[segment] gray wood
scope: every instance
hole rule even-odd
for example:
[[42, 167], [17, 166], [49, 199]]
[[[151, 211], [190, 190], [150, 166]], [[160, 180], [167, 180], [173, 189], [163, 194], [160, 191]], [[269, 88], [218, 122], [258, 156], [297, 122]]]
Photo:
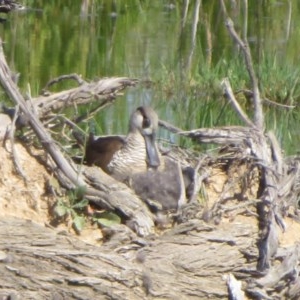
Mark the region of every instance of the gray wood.
[[253, 264], [248, 264], [240, 250], [250, 245], [253, 238], [257, 237], [257, 229], [248, 224], [234, 223], [218, 227], [208, 225], [199, 220], [194, 220], [176, 227], [172, 230], [159, 237], [149, 237], [142, 240], [132, 234], [127, 244], [121, 243], [117, 244], [108, 242], [101, 246], [94, 246], [83, 243], [74, 236], [35, 224], [29, 221], [10, 218], [0, 221], [0, 250], [6, 254], [6, 258], [0, 262], [0, 279], [1, 293], [7, 295], [15, 294], [24, 299], [150, 299], [154, 298], [165, 299], [227, 299], [227, 292], [226, 281], [222, 276], [231, 272], [243, 265], [253, 269]]

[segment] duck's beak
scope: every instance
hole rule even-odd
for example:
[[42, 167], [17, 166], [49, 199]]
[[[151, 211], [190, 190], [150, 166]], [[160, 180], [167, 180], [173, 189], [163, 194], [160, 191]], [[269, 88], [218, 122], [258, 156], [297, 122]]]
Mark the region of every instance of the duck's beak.
[[151, 135], [146, 135], [144, 136], [147, 154], [147, 163], [149, 168], [157, 168], [160, 164], [160, 160], [158, 152], [155, 141], [155, 134], [149, 134]]

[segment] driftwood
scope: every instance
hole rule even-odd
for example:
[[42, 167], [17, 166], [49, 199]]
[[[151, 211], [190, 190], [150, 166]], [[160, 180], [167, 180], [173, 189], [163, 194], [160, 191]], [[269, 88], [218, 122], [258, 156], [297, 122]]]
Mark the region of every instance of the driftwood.
[[[52, 116], [53, 111], [59, 111], [71, 106], [82, 105], [93, 102], [97, 102], [97, 112], [113, 102], [123, 89], [131, 86], [135, 86], [138, 81], [137, 80], [124, 77], [104, 78], [90, 82], [87, 82], [81, 79], [81, 77], [76, 74], [72, 74], [70, 75], [64, 75], [49, 82], [43, 90], [43, 95], [33, 98], [31, 98], [25, 102], [29, 110], [33, 112], [42, 121]], [[71, 89], [51, 94], [44, 89], [49, 86], [60, 81], [72, 78], [78, 82], [79, 86]], [[29, 125], [29, 118], [24, 112], [18, 115], [18, 127]], [[16, 113], [15, 108], [4, 108], [4, 111], [13, 118]], [[11, 78], [13, 74], [6, 74], [9, 75]]]
[[[90, 82], [80, 81], [80, 86], [73, 89], [52, 94], [45, 96], [40, 96], [36, 98], [32, 99], [32, 103], [40, 118], [45, 117], [48, 113], [62, 109], [72, 105], [81, 105], [89, 103], [93, 101], [101, 102], [98, 105], [103, 106], [115, 99], [120, 91], [125, 89], [126, 87], [133, 86], [137, 83], [137, 80], [124, 77], [117, 77], [113, 78], [101, 79], [96, 81]], [[47, 88], [49, 84], [48, 82]]]
[[228, 299], [227, 284], [234, 299], [243, 299], [239, 283], [233, 281], [233, 276], [249, 283], [243, 289], [251, 299], [297, 299], [299, 292], [296, 270], [299, 258], [298, 245], [278, 252], [278, 259], [285, 257], [281, 264], [271, 268], [267, 275], [259, 279], [252, 278], [260, 276], [255, 269], [258, 253], [255, 242], [258, 237], [257, 228], [249, 216], [242, 219], [216, 226], [209, 225], [198, 219], [193, 219], [170, 230], [158, 238], [149, 237], [141, 239], [121, 226], [114, 229], [107, 243], [100, 247], [83, 243], [74, 236], [35, 224], [29, 221], [9, 218], [0, 221], [0, 266], [1, 274], [0, 278], [1, 294], [3, 298], [17, 296], [23, 299], [150, 299], [154, 298], [165, 299]]
[[248, 263], [243, 251], [251, 251], [249, 238], [255, 238], [257, 234], [255, 227], [246, 223], [230, 223], [218, 228], [206, 224], [199, 220], [192, 220], [175, 228], [155, 240], [150, 238], [140, 239], [135, 236], [129, 237], [127, 244], [120, 244], [120, 238], [113, 239], [101, 248], [85, 244], [74, 237], [25, 221], [13, 219], [0, 220], [0, 237], [2, 241], [0, 247], [3, 257], [0, 264], [1, 273], [0, 280], [3, 295], [17, 295], [23, 299], [150, 299], [154, 298], [165, 299], [227, 299], [226, 278], [221, 277], [229, 272], [242, 273], [244, 277], [248, 277], [255, 268], [255, 259]]
[[[284, 168], [278, 145], [275, 137], [271, 132], [265, 137], [264, 128], [264, 119], [262, 103], [258, 86], [258, 81], [253, 67], [251, 53], [245, 32], [242, 40], [235, 30], [234, 25], [227, 13], [225, 3], [221, 0], [221, 4], [229, 34], [230, 34], [235, 42], [240, 46], [244, 56], [246, 65], [252, 86], [254, 111], [254, 121], [249, 124], [247, 119], [243, 118], [249, 125], [257, 130], [256, 136], [250, 136], [250, 154], [252, 155], [264, 165], [262, 169], [262, 192], [258, 197], [262, 199], [262, 204], [258, 206], [258, 210], [260, 217], [261, 234], [259, 246], [260, 253], [257, 268], [263, 272], [269, 270], [271, 263], [271, 259], [276, 253], [278, 245], [278, 239], [275, 227], [276, 227], [275, 221], [284, 231], [285, 227], [282, 217], [283, 212], [286, 208], [283, 203], [287, 199], [280, 199], [280, 190], [284, 187], [286, 183], [284, 179], [288, 174], [288, 166]], [[231, 91], [230, 85], [228, 80], [223, 80], [223, 86], [225, 93], [230, 99], [234, 107], [240, 116], [244, 116], [244, 114], [239, 106], [237, 101]], [[247, 8], [247, 1], [244, 1], [245, 9]], [[247, 27], [247, 18], [245, 18], [245, 27]], [[297, 169], [294, 174], [298, 173]]]

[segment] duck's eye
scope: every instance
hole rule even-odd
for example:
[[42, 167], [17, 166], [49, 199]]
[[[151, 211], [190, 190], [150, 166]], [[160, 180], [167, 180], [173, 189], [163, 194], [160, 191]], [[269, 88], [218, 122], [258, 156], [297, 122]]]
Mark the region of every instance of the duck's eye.
[[145, 117], [143, 118], [143, 122], [142, 126], [143, 128], [147, 128], [150, 127], [151, 123], [149, 118]]

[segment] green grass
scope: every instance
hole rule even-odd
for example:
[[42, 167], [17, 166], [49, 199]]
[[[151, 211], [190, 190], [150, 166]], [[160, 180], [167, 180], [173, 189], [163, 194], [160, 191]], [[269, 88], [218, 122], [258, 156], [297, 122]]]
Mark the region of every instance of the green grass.
[[[213, 68], [204, 64], [189, 78], [183, 78], [165, 67], [161, 73], [156, 74], [155, 83], [153, 86], [153, 102], [159, 112], [160, 117], [185, 130], [200, 128], [233, 125], [244, 125], [223, 95], [220, 85], [222, 79], [228, 76], [234, 92], [241, 90], [251, 89], [249, 77], [242, 56], [230, 61], [220, 60]], [[286, 64], [281, 65], [275, 56], [268, 56], [264, 55], [259, 65], [255, 65], [259, 80], [261, 90], [261, 98], [267, 98], [274, 102], [287, 105], [296, 105], [295, 109], [285, 109], [279, 106], [272, 106], [264, 104], [266, 130], [273, 130], [286, 154], [295, 154], [298, 150], [300, 143], [300, 138], [297, 130], [299, 119], [299, 110], [297, 106], [300, 100], [299, 69], [295, 66]], [[242, 107], [247, 113], [251, 119], [254, 111], [250, 100], [240, 94], [235, 96]], [[180, 139], [181, 146], [192, 146], [193, 143], [184, 139]]]

